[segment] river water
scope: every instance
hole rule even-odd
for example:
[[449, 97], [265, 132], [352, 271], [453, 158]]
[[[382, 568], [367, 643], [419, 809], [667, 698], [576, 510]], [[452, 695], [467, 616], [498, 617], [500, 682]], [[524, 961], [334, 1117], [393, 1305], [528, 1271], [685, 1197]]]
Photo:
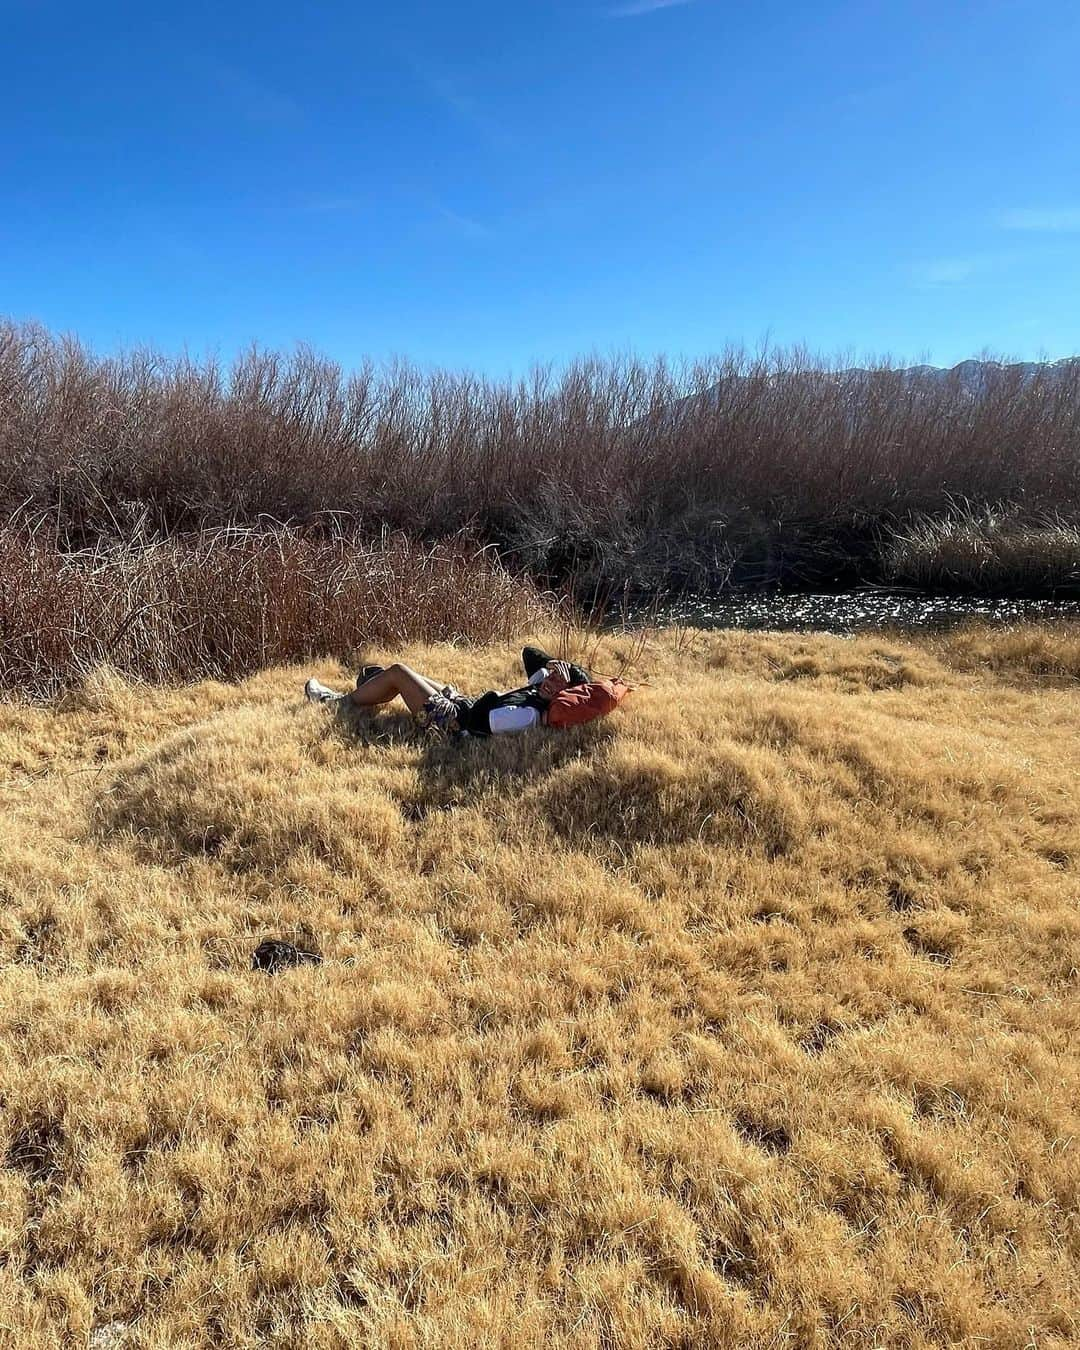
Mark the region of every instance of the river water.
[[841, 634], [882, 630], [946, 629], [973, 622], [1005, 627], [1031, 621], [1080, 620], [1080, 600], [1033, 600], [968, 596], [947, 596], [877, 590], [813, 594], [769, 592], [733, 592], [716, 596], [695, 596], [651, 606], [636, 607], [619, 616], [618, 627], [686, 625], [701, 628], [736, 628], [749, 630], [822, 631]]

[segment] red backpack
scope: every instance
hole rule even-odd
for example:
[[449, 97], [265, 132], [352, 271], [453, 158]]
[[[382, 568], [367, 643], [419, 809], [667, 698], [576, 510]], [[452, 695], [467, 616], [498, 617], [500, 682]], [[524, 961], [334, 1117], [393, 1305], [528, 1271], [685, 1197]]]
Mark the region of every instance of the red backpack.
[[585, 723], [611, 712], [621, 704], [631, 690], [630, 686], [620, 679], [601, 678], [590, 682], [565, 687], [552, 698], [546, 713], [545, 720], [548, 725], [554, 727], [566, 727]]

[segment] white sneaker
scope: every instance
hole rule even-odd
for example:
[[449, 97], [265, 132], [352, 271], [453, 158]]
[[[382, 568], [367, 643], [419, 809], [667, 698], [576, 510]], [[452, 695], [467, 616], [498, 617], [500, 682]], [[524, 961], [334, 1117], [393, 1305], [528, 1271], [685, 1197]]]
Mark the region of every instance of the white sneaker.
[[345, 696], [332, 690], [314, 678], [310, 678], [306, 683], [304, 692], [307, 699], [312, 702], [326, 704], [339, 703]]

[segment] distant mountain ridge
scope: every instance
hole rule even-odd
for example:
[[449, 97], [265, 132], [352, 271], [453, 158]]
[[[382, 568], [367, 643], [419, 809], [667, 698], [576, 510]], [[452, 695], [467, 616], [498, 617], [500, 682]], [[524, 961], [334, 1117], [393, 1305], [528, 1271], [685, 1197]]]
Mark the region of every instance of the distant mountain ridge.
[[[1038, 378], [1048, 379], [1052, 383], [1080, 374], [1080, 357], [1072, 356], [1049, 362], [1023, 362], [1009, 363], [990, 360], [969, 359], [949, 368], [923, 364], [899, 369], [896, 373], [912, 383], [923, 382], [929, 385], [941, 386], [953, 384], [972, 394], [983, 393], [990, 383], [1004, 381], [1027, 384]], [[852, 368], [838, 373], [839, 378], [868, 376], [879, 373], [867, 368]]]
[[[832, 386], [839, 393], [859, 397], [872, 382], [894, 379], [900, 384], [929, 395], [953, 393], [975, 400], [996, 389], [1024, 389], [1040, 380], [1049, 391], [1071, 382], [1075, 392], [1080, 393], [1080, 355], [1048, 362], [1003, 362], [992, 360], [969, 359], [947, 368], [923, 364], [907, 367], [852, 367], [836, 370], [811, 366], [778, 370], [766, 375], [768, 389], [778, 394], [792, 381], [817, 386]], [[723, 379], [702, 392], [685, 396], [676, 406], [683, 412], [721, 400], [727, 380]], [[749, 376], [740, 372], [730, 377], [737, 386]]]

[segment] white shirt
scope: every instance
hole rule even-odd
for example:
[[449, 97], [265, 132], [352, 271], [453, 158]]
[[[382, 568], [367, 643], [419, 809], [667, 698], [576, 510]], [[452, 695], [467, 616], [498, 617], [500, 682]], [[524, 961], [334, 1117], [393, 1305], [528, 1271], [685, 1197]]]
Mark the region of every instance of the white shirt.
[[489, 715], [489, 727], [492, 735], [522, 732], [540, 723], [540, 715], [537, 709], [525, 706], [511, 706], [493, 709]]
[[[527, 730], [540, 723], [540, 714], [536, 708], [517, 706], [493, 709], [489, 715], [489, 728], [492, 735], [515, 733]], [[528, 680], [529, 686], [538, 686], [547, 676], [549, 671], [546, 666], [538, 669]]]

